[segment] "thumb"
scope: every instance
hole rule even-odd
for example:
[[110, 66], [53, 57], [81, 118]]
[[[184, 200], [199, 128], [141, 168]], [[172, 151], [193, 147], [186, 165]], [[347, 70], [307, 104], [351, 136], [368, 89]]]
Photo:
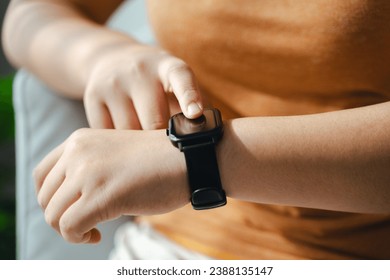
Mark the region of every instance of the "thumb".
[[179, 104], [182, 111], [187, 118], [193, 119], [199, 117], [203, 114], [203, 109], [204, 107], [202, 97], [199, 89], [194, 75], [192, 71], [187, 64], [177, 58], [170, 66], [164, 76], [166, 77], [166, 81], [162, 80], [165, 85], [167, 85], [165, 88], [173, 92]]
[[94, 244], [100, 242], [101, 238], [101, 235], [99, 231], [95, 228], [92, 229], [83, 235], [82, 242], [80, 243], [90, 243]]

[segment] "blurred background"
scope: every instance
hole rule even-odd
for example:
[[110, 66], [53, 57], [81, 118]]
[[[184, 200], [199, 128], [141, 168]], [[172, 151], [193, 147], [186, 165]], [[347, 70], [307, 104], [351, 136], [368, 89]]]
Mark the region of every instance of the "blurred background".
[[[12, 82], [15, 71], [8, 63], [4, 55], [2, 48], [0, 46], [0, 259], [15, 259], [15, 156], [14, 133], [14, 118], [12, 104]], [[0, 31], [2, 28], [3, 19], [9, 0], [0, 0]]]

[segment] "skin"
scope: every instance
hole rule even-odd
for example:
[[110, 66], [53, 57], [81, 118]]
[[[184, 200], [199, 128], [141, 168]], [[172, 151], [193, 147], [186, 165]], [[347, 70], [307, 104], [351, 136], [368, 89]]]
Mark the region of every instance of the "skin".
[[[198, 117], [202, 114], [203, 102], [194, 75], [186, 63], [161, 49], [140, 44], [124, 34], [109, 30], [97, 23], [103, 23], [122, 1], [102, 1], [102, 5], [96, 5], [95, 1], [12, 1], [6, 16], [4, 31], [4, 48], [10, 61], [17, 67], [25, 67], [45, 81], [54, 89], [68, 97], [84, 100], [87, 117], [92, 128], [142, 129], [156, 129], [165, 127], [171, 113], [177, 112], [179, 107], [190, 118]], [[40, 42], [47, 41], [43, 47]], [[45, 38], [52, 38], [49, 43]]]
[[[94, 1], [31, 1], [13, 1], [5, 23], [4, 39], [6, 52], [15, 65], [27, 67], [56, 89], [71, 97], [84, 99], [88, 119], [93, 129], [78, 130], [45, 158], [34, 171], [38, 201], [44, 210], [47, 222], [67, 240], [76, 243], [95, 243], [101, 239], [96, 224], [124, 215], [151, 215], [169, 212], [188, 204], [189, 196], [184, 156], [170, 144], [163, 129], [169, 116], [180, 107], [188, 117], [197, 117], [202, 110], [188, 110], [189, 103], [195, 102], [201, 109], [204, 105], [194, 75], [184, 62], [159, 49], [141, 45], [126, 36], [108, 30], [97, 24], [104, 22], [120, 1], [102, 1], [100, 6], [94, 5]], [[277, 204], [362, 213], [390, 213], [390, 131], [386, 128], [390, 126], [390, 101], [360, 108], [311, 115], [282, 117], [255, 117], [230, 120], [225, 123], [225, 135], [217, 147], [217, 153], [222, 182], [228, 196], [232, 198], [260, 203]], [[31, 9], [26, 21], [19, 21], [21, 13]], [[52, 42], [41, 46], [42, 37], [53, 38]], [[59, 48], [63, 41], [69, 42], [69, 48]], [[34, 36], [28, 36], [32, 32], [27, 26], [35, 30]], [[114, 130], [101, 128], [115, 128], [132, 130]], [[91, 53], [99, 54], [92, 58]]]

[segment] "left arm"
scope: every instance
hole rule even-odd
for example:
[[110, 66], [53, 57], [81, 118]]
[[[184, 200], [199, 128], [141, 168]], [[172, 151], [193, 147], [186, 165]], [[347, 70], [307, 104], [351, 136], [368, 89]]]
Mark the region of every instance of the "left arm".
[[[371, 213], [390, 213], [390, 125], [390, 102], [380, 104], [328, 113], [286, 117], [260, 117], [236, 119], [226, 122], [225, 134], [217, 149], [218, 159], [222, 180], [227, 195], [233, 198], [261, 203], [287, 205], [343, 211]], [[171, 145], [163, 130], [145, 131], [128, 131], [83, 129], [75, 133], [40, 163], [35, 173], [39, 204], [45, 209], [46, 220], [66, 239], [73, 242], [98, 242], [100, 235], [94, 227], [100, 222], [118, 217], [123, 214], [144, 215], [163, 213], [175, 210], [189, 202], [189, 187], [187, 182], [184, 156]]]

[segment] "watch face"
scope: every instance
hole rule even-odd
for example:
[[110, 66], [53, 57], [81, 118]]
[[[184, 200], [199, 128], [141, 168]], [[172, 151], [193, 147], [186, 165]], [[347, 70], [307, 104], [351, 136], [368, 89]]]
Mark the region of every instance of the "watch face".
[[173, 123], [175, 130], [177, 136], [185, 136], [190, 134], [203, 133], [215, 129], [217, 125], [214, 113], [214, 111], [210, 110], [205, 110], [203, 115], [196, 119], [188, 119], [182, 114], [175, 115], [173, 119]]

